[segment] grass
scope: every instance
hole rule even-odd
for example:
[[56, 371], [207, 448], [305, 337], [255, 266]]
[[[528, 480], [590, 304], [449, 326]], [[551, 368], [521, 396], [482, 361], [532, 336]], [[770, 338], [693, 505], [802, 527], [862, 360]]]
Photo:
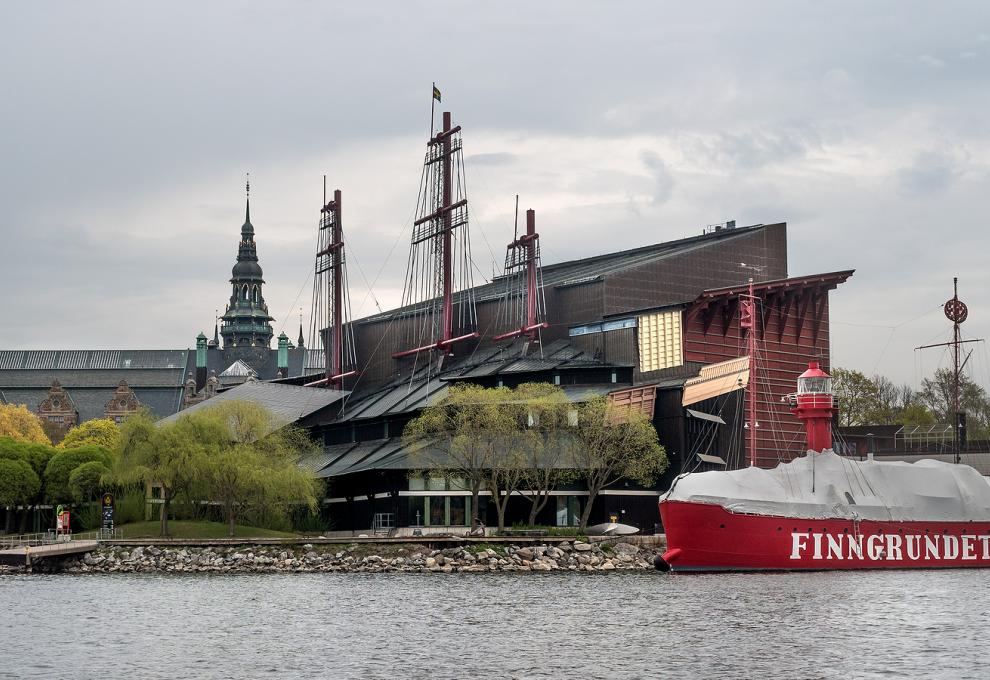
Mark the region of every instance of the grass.
[[[212, 539], [228, 537], [228, 528], [227, 523], [199, 521], [170, 520], [168, 525], [171, 538], [190, 539]], [[136, 538], [160, 538], [160, 521], [156, 521], [139, 522], [121, 525], [115, 528], [120, 529], [123, 538], [131, 539]], [[235, 530], [235, 536], [239, 538], [296, 538], [297, 534], [241, 525], [236, 525]]]

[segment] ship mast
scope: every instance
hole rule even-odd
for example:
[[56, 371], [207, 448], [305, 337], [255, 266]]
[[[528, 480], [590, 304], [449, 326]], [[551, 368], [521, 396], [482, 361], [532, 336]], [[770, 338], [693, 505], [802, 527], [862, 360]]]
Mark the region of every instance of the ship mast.
[[[453, 126], [450, 111], [442, 113], [442, 129], [428, 141], [417, 211], [418, 218], [413, 223], [411, 250], [402, 304], [408, 311], [412, 348], [392, 353], [395, 359], [433, 350], [441, 357], [453, 352], [453, 344], [480, 337], [476, 331], [477, 319], [472, 288], [470, 240], [468, 229], [468, 204], [462, 154], [461, 125]], [[458, 318], [455, 323], [454, 295], [455, 289], [462, 292], [458, 301]]]
[[306, 385], [342, 389], [343, 379], [357, 374], [352, 333], [345, 266], [344, 245], [342, 227], [342, 190], [335, 190], [332, 202], [326, 201], [326, 180], [324, 176], [324, 193], [318, 232], [318, 240], [314, 276], [310, 347], [312, 351], [322, 351], [324, 362], [324, 377]]
[[747, 418], [746, 427], [748, 431], [750, 462], [750, 466], [756, 466], [757, 429], [759, 425], [757, 418], [756, 389], [757, 357], [757, 339], [756, 302], [752, 276], [748, 282], [748, 294], [740, 296], [740, 328], [747, 331], [747, 340], [748, 367], [749, 373], [746, 392], [747, 400]]
[[917, 350], [938, 347], [951, 347], [953, 360], [952, 387], [951, 421], [953, 433], [953, 450], [955, 463], [960, 463], [961, 448], [965, 443], [965, 414], [961, 410], [961, 373], [966, 361], [960, 361], [960, 344], [983, 341], [980, 339], [961, 340], [960, 325], [968, 318], [968, 307], [958, 298], [958, 278], [954, 277], [953, 282], [954, 296], [943, 305], [943, 310], [946, 317], [953, 322], [953, 336], [950, 342], [926, 345], [915, 348]]
[[512, 329], [494, 337], [495, 341], [525, 336], [530, 343], [537, 342], [539, 331], [549, 326], [545, 321], [545, 302], [540, 278], [541, 268], [539, 242], [539, 235], [536, 230], [534, 210], [530, 209], [526, 211], [526, 234], [517, 238], [507, 246], [505, 265], [506, 288], [500, 311]]

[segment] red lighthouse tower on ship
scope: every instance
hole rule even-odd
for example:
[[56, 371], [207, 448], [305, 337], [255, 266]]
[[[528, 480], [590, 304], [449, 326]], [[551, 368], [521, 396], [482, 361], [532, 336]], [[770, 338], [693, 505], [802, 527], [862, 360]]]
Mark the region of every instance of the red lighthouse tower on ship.
[[792, 413], [802, 420], [805, 426], [807, 446], [810, 452], [819, 453], [832, 449], [831, 423], [836, 410], [835, 398], [832, 389], [832, 377], [821, 369], [818, 361], [811, 361], [807, 370], [797, 378], [797, 393], [789, 395], [788, 399]]

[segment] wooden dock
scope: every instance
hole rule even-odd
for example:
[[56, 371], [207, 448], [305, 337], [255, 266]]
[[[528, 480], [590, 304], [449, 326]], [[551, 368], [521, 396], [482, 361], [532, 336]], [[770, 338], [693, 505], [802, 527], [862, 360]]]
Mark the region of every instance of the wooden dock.
[[0, 564], [30, 568], [44, 560], [55, 558], [59, 558], [87, 553], [97, 549], [99, 543], [95, 540], [74, 540], [41, 545], [16, 547], [0, 550]]

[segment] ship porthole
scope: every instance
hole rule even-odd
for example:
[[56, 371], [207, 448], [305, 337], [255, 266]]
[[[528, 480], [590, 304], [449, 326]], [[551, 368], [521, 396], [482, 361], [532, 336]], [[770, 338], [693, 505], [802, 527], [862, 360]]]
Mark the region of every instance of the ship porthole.
[[724, 524], [720, 524], [720, 528], [723, 529], [725, 528], [725, 525]]
[[782, 527], [777, 527], [777, 531], [782, 531]]
[[847, 529], [849, 528], [844, 528], [842, 532], [847, 534], [849, 530]]

